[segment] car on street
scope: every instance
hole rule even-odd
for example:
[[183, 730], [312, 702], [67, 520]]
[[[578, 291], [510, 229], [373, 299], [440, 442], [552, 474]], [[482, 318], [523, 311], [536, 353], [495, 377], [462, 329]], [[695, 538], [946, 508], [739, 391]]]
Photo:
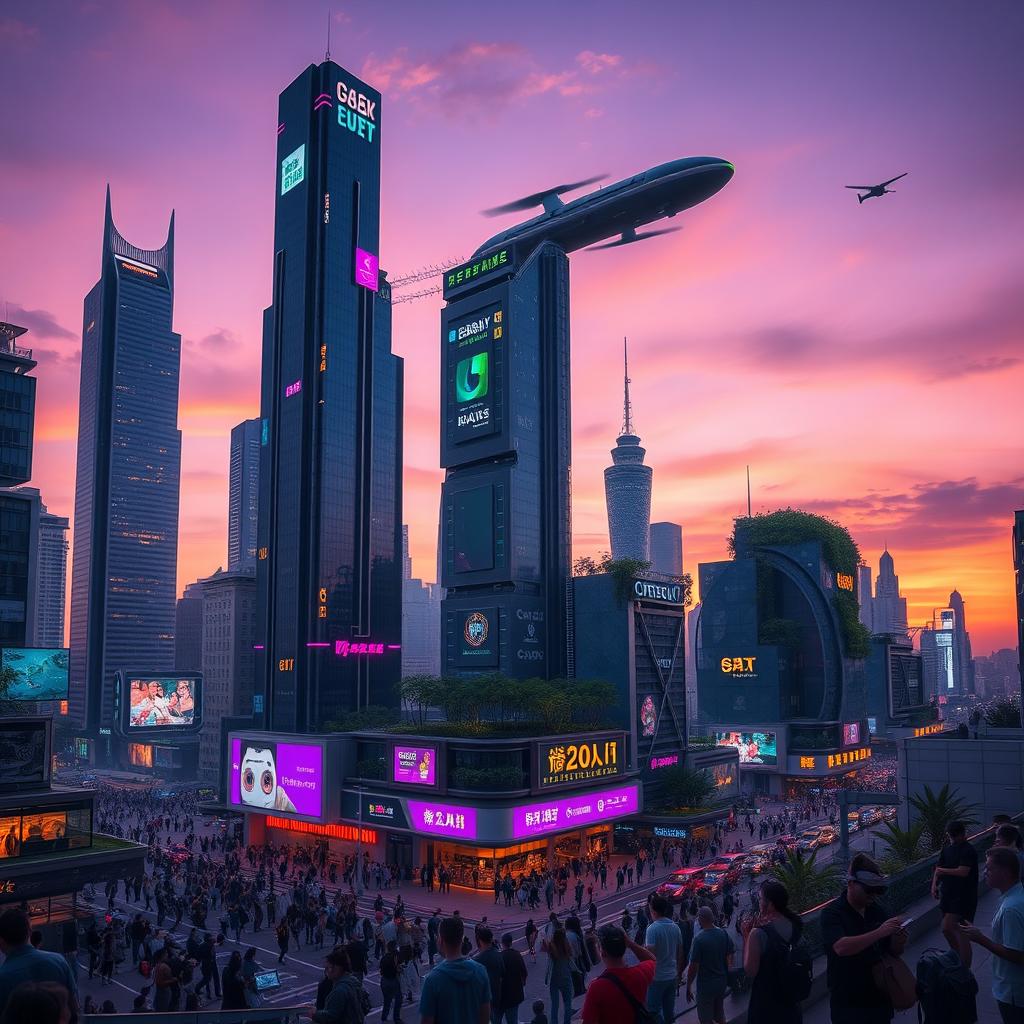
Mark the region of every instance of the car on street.
[[861, 827], [869, 827], [883, 820], [883, 816], [881, 810], [877, 807], [871, 806], [860, 809], [860, 823]]
[[797, 849], [802, 852], [806, 853], [816, 850], [821, 844], [821, 834], [819, 828], [810, 828], [801, 833], [797, 843]]
[[726, 884], [733, 888], [739, 883], [741, 876], [741, 863], [720, 858], [708, 865], [704, 870], [703, 889], [713, 894], [719, 893]]
[[834, 826], [828, 825], [822, 825], [818, 827], [819, 839], [819, 847], [831, 844], [838, 839], [838, 831]]
[[667, 880], [657, 887], [656, 893], [672, 901], [677, 903], [694, 895], [704, 882], [705, 866], [698, 866], [679, 869], [671, 874]]
[[744, 865], [752, 876], [758, 875], [769, 869], [772, 863], [770, 854], [751, 853]]

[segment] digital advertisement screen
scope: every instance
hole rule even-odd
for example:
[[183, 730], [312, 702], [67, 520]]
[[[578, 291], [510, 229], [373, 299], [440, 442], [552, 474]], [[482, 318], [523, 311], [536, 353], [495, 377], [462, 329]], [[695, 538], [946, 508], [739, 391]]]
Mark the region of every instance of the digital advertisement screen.
[[296, 814], [311, 817], [323, 816], [324, 782], [323, 748], [318, 745], [275, 741], [258, 736], [258, 738], [231, 738], [230, 804], [234, 806], [269, 813]]
[[494, 568], [494, 544], [493, 515], [494, 505], [493, 484], [487, 484], [455, 492], [452, 497], [453, 524], [452, 522], [453, 566], [456, 573], [475, 572]]
[[0, 668], [14, 672], [5, 697], [9, 700], [29, 701], [52, 700], [67, 700], [69, 687], [69, 650], [65, 648], [3, 648], [0, 652]]
[[440, 804], [433, 801], [422, 801], [409, 799], [407, 803], [413, 829], [435, 835], [469, 839], [475, 839], [477, 835], [477, 817], [475, 808]]
[[618, 737], [595, 740], [542, 744], [538, 746], [539, 764], [539, 783], [542, 788], [615, 776], [621, 773], [624, 760], [622, 739]]
[[499, 303], [490, 305], [448, 321], [445, 346], [448, 371], [449, 441], [456, 444], [493, 434], [499, 427], [494, 409], [494, 394], [497, 383], [496, 349], [505, 342], [504, 313]]
[[304, 180], [305, 170], [305, 148], [304, 143], [281, 161], [281, 178], [280, 193], [282, 197], [293, 188], [300, 184]]
[[497, 667], [499, 661], [498, 608], [493, 606], [487, 606], [457, 613], [462, 626], [458, 640], [458, 663], [462, 666]]
[[432, 786], [436, 784], [437, 748], [432, 746], [409, 746], [395, 744], [393, 759], [394, 782]]
[[47, 724], [43, 721], [33, 719], [22, 722], [9, 719], [0, 724], [0, 788], [9, 789], [42, 785], [48, 780], [48, 747]]
[[641, 734], [645, 737], [653, 737], [656, 731], [657, 715], [653, 699], [649, 694], [643, 698], [640, 709], [640, 714]]
[[128, 678], [128, 731], [147, 729], [190, 730], [201, 725], [202, 680], [197, 676], [136, 676]]
[[855, 745], [860, 742], [860, 727], [859, 723], [845, 723], [843, 726], [843, 746]]
[[777, 761], [777, 745], [776, 734], [771, 732], [744, 732], [728, 731], [714, 733], [716, 746], [733, 746], [739, 751], [739, 764], [744, 765], [775, 765]]
[[583, 826], [639, 812], [639, 788], [637, 783], [559, 799], [536, 801], [513, 808], [513, 837], [525, 838], [578, 826]]

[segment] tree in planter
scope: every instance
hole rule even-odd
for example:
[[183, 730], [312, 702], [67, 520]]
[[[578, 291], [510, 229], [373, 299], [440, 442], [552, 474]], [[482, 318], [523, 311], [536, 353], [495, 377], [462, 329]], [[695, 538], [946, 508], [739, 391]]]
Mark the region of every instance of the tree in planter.
[[923, 795], [910, 796], [909, 803], [916, 812], [917, 821], [921, 824], [924, 838], [929, 853], [938, 851], [945, 841], [947, 827], [953, 820], [958, 820], [969, 826], [976, 823], [976, 819], [972, 816], [972, 807], [950, 790], [950, 785], [946, 784], [936, 794], [926, 784]]
[[817, 905], [834, 896], [837, 888], [839, 870], [836, 864], [816, 865], [817, 849], [806, 855], [800, 850], [792, 850], [787, 853], [787, 859], [783, 863], [774, 865], [771, 871], [772, 875], [785, 886], [789, 895], [790, 906], [795, 912], [800, 913]]
[[919, 820], [904, 831], [894, 820], [886, 820], [876, 834], [888, 849], [888, 859], [892, 861], [892, 867], [896, 870], [901, 870], [914, 863], [922, 856], [922, 839], [924, 832], [924, 824]]
[[716, 785], [706, 770], [694, 770], [682, 765], [676, 765], [661, 770], [661, 780], [664, 785], [663, 807], [672, 811], [677, 808], [698, 808], [707, 806], [716, 789]]

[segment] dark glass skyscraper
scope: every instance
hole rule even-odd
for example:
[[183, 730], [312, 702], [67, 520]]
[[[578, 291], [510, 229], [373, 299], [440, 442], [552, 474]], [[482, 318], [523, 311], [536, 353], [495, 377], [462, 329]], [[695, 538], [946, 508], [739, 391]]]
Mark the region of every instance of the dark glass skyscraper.
[[177, 424], [181, 339], [172, 329], [174, 213], [163, 248], [143, 251], [125, 240], [113, 225], [109, 189], [106, 200], [100, 279], [85, 298], [80, 393], [71, 614], [70, 717], [92, 728], [111, 726], [114, 672], [120, 669], [161, 672], [173, 669], [181, 439]]
[[396, 705], [401, 653], [401, 496], [403, 363], [391, 353], [390, 286], [378, 268], [381, 119], [381, 96], [330, 60], [307, 69], [279, 96], [273, 298], [264, 316], [259, 531], [257, 559], [259, 696], [264, 696], [263, 725], [283, 731], [313, 731], [341, 714], [371, 704]]
[[649, 537], [652, 484], [652, 468], [643, 464], [645, 449], [640, 446], [640, 437], [634, 433], [629, 389], [628, 360], [624, 338], [624, 412], [623, 425], [615, 447], [611, 452], [614, 464], [604, 470], [611, 555], [613, 559], [627, 558], [648, 562], [650, 549]]
[[1024, 510], [1017, 510], [1014, 514], [1014, 523], [1012, 531], [1012, 554], [1015, 577], [1016, 610], [1018, 633], [1018, 664], [1021, 686], [1021, 695], [1024, 700]]
[[680, 525], [672, 522], [650, 523], [650, 555], [651, 569], [657, 573], [674, 576], [681, 575], [683, 571], [682, 530]]
[[228, 539], [228, 571], [244, 566], [255, 567], [257, 552], [257, 536], [261, 423], [260, 419], [248, 419], [236, 425], [231, 432], [229, 478]]
[[7, 487], [23, 483], [31, 479], [36, 379], [27, 375], [37, 364], [32, 358], [32, 350], [19, 346], [17, 340], [27, 332], [26, 328], [3, 322], [0, 326], [0, 487]]
[[446, 307], [442, 313], [441, 464], [446, 469], [441, 508], [441, 584], [447, 589], [442, 612], [442, 672], [462, 675], [496, 670], [515, 677], [561, 677], [567, 673], [566, 614], [571, 535], [569, 476], [571, 460], [569, 350], [568, 257], [558, 245], [548, 241], [520, 255], [512, 248], [500, 249], [445, 275]]

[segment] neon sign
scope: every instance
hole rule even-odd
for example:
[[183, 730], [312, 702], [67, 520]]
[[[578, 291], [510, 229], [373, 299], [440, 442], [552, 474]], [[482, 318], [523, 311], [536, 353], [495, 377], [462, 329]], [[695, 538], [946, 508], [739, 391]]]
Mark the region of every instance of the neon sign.
[[305, 148], [304, 143], [281, 161], [281, 178], [280, 195], [284, 195], [303, 181], [305, 174]]
[[827, 755], [827, 764], [829, 768], [839, 767], [857, 762], [872, 757], [872, 752], [870, 748], [860, 748], [860, 749], [848, 751], [841, 753]]
[[615, 739], [544, 745], [540, 747], [539, 781], [541, 786], [545, 787], [617, 775], [621, 773], [619, 754], [620, 740]]
[[362, 93], [339, 81], [337, 85], [338, 107], [338, 123], [368, 142], [372, 142], [377, 126], [375, 122], [376, 101], [370, 99]]
[[650, 757], [649, 769], [653, 771], [661, 768], [679, 765], [679, 754], [673, 754], [659, 757]]
[[560, 799], [513, 807], [513, 837], [518, 839], [635, 813], [639, 810], [639, 787], [635, 784]]
[[509, 249], [503, 249], [497, 252], [476, 260], [467, 263], [448, 272], [445, 278], [445, 288], [452, 288], [479, 276], [488, 274], [510, 264]]
[[378, 291], [379, 265], [377, 255], [356, 246], [354, 259], [355, 267], [355, 283], [374, 292]]
[[850, 592], [854, 592], [854, 578], [852, 574], [837, 573], [836, 574], [836, 583], [838, 588], [846, 590]]
[[475, 807], [459, 807], [409, 799], [407, 803], [413, 820], [413, 827], [417, 830], [437, 835], [475, 839], [477, 835], [477, 819]]
[[299, 379], [286, 386], [285, 391], [285, 397], [288, 398], [302, 391], [302, 381]]
[[359, 655], [374, 656], [383, 655], [386, 650], [400, 650], [400, 645], [368, 642], [352, 642], [345, 640], [335, 640], [334, 652], [336, 656], [345, 657]]

